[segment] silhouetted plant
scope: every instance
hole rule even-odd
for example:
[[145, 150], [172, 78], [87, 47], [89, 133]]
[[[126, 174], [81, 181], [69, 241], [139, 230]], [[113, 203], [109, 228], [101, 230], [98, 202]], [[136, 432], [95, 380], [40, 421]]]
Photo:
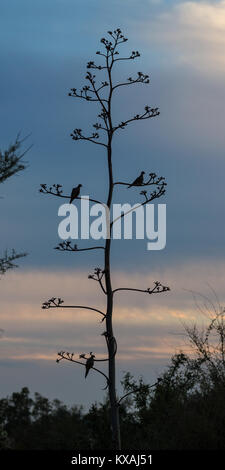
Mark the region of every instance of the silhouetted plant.
[[[71, 136], [74, 141], [86, 141], [102, 147], [106, 151], [108, 168], [108, 195], [106, 203], [109, 210], [112, 204], [113, 192], [117, 184], [128, 187], [153, 187], [152, 191], [142, 190], [139, 194], [145, 199], [140, 202], [141, 207], [148, 203], [159, 198], [165, 194], [166, 183], [164, 177], [158, 176], [151, 171], [144, 182], [143, 173], [134, 182], [114, 181], [112, 161], [112, 140], [117, 131], [125, 129], [129, 124], [157, 117], [159, 113], [159, 108], [146, 105], [143, 111], [118, 123], [114, 123], [112, 117], [112, 102], [115, 91], [122, 87], [149, 83], [149, 76], [140, 72], [133, 78], [129, 76], [127, 80], [113, 84], [112, 71], [115, 64], [120, 61], [133, 61], [141, 55], [138, 51], [133, 51], [128, 56], [120, 57], [119, 49], [127, 40], [119, 29], [108, 31], [109, 38], [102, 38], [101, 43], [104, 51], [97, 51], [97, 55], [102, 58], [102, 64], [97, 64], [93, 61], [88, 61], [86, 77], [87, 84], [79, 90], [72, 88], [69, 94], [70, 97], [96, 103], [100, 106], [97, 122], [93, 124], [94, 131], [88, 134], [84, 133], [82, 129], [76, 128], [72, 131]], [[121, 291], [132, 291], [153, 294], [169, 291], [169, 288], [156, 281], [153, 286], [144, 289], [124, 287], [113, 289], [111, 281], [110, 254], [112, 228], [115, 220], [110, 220], [109, 229], [109, 237], [105, 242], [105, 246], [97, 246], [78, 249], [77, 244], [72, 245], [70, 241], [62, 242], [54, 248], [60, 251], [67, 251], [72, 252], [97, 249], [104, 249], [104, 267], [95, 269], [94, 273], [89, 275], [89, 279], [96, 281], [106, 297], [106, 310], [104, 311], [88, 306], [66, 305], [54, 297], [43, 304], [43, 308], [69, 308], [93, 310], [101, 315], [106, 326], [103, 335], [105, 339], [108, 354], [106, 358], [100, 359], [91, 353], [89, 357], [82, 353], [79, 358], [85, 361], [75, 361], [73, 353], [61, 351], [57, 360], [59, 362], [64, 359], [75, 363], [82, 364], [85, 368], [91, 357], [91, 368], [105, 376], [108, 390], [111, 412], [112, 446], [117, 449], [121, 449], [119, 417], [119, 406], [121, 399], [117, 398], [115, 378], [115, 361], [117, 349], [117, 344], [114, 336], [112, 319], [113, 309], [113, 301], [115, 294]], [[41, 184], [40, 192], [44, 194], [50, 194], [60, 198], [73, 199], [73, 195], [65, 195], [61, 184], [54, 184], [50, 187], [46, 184]], [[108, 375], [103, 374], [100, 370], [95, 368], [94, 363], [103, 361], [108, 361]], [[95, 73], [103, 71], [106, 76], [97, 84]], [[121, 218], [125, 217], [130, 211], [121, 214]], [[90, 197], [90, 201], [100, 203]], [[79, 193], [80, 184], [75, 190]], [[78, 194], [77, 199], [82, 199]]]
[[[3, 151], [0, 150], [0, 184], [4, 183], [8, 179], [14, 175], [25, 169], [27, 165], [23, 158], [28, 151], [31, 147], [28, 148], [24, 151], [20, 152], [21, 146], [25, 139], [20, 139], [19, 133], [16, 138], [15, 143], [9, 146], [7, 150]], [[17, 253], [13, 248], [11, 252], [5, 251], [5, 253], [0, 259], [0, 274], [4, 274], [9, 269], [11, 269], [18, 266], [14, 262], [20, 258], [26, 256], [26, 253]]]
[[16, 252], [13, 248], [10, 253], [7, 251], [6, 250], [4, 256], [0, 258], [0, 274], [5, 274], [7, 270], [17, 267], [19, 266], [16, 263], [15, 265], [15, 261], [22, 257], [26, 256], [26, 253], [16, 253]]
[[21, 153], [20, 149], [22, 144], [27, 137], [21, 140], [19, 133], [16, 138], [15, 143], [9, 146], [7, 150], [3, 151], [0, 150], [0, 184], [4, 182], [9, 178], [26, 168], [27, 164], [23, 159], [25, 155], [31, 147], [31, 146]]

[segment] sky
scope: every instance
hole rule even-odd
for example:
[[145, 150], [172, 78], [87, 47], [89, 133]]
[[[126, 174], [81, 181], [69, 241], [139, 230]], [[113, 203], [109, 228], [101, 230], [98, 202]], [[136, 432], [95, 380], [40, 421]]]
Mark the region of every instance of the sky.
[[[124, 372], [128, 370], [137, 378], [142, 374], [147, 382], [154, 381], [167, 364], [173, 353], [188, 347], [184, 334], [184, 323], [196, 321], [202, 324], [208, 320], [199, 309], [190, 291], [198, 292], [198, 301], [204, 303], [200, 294], [205, 295], [216, 304], [224, 302], [224, 243], [225, 229], [224, 206], [225, 137], [224, 128], [225, 70], [225, 1], [114, 0], [107, 2], [100, 0], [19, 0], [2, 0], [0, 7], [1, 75], [0, 100], [0, 148], [6, 148], [20, 130], [22, 136], [30, 135], [26, 145], [34, 144], [26, 157], [28, 168], [0, 187], [1, 223], [1, 251], [13, 247], [18, 251], [28, 251], [28, 256], [20, 261], [20, 267], [1, 278], [0, 326], [4, 331], [0, 340], [1, 397], [19, 390], [22, 386], [67, 403], [88, 404], [104, 397], [102, 379], [91, 373], [87, 387], [80, 366], [55, 362], [57, 351], [64, 349], [79, 353], [93, 351], [102, 358], [105, 352], [101, 334], [103, 328], [95, 314], [72, 310], [41, 310], [41, 302], [53, 296], [60, 296], [69, 304], [85, 304], [104, 308], [104, 297], [87, 277], [94, 267], [102, 264], [101, 252], [61, 254], [53, 249], [59, 241], [57, 230], [59, 222], [58, 210], [61, 200], [38, 193], [40, 183], [61, 183], [67, 194], [79, 183], [83, 183], [83, 193], [105, 201], [107, 188], [107, 169], [102, 148], [88, 143], [71, 141], [70, 133], [76, 126], [89, 132], [98, 110], [94, 105], [67, 97], [70, 87], [83, 87], [87, 61], [93, 59], [100, 46], [100, 38], [118, 26], [129, 40], [123, 46], [125, 54], [138, 49], [142, 56], [135, 61], [120, 64], [114, 78], [120, 80], [141, 71], [150, 75], [150, 84], [118, 90], [113, 106], [113, 119], [120, 121], [140, 112], [146, 104], [160, 108], [160, 117], [133, 125], [120, 132], [114, 141], [113, 160], [115, 177], [130, 182], [143, 170], [165, 176], [168, 185], [166, 194], [159, 202], [167, 204], [167, 245], [163, 251], [146, 251], [146, 240], [114, 240], [112, 250], [113, 281], [115, 286], [150, 287], [156, 279], [172, 287], [169, 293], [152, 296], [118, 293], [115, 305], [115, 330], [118, 341], [118, 387]], [[139, 191], [117, 187], [115, 202], [139, 202]]]

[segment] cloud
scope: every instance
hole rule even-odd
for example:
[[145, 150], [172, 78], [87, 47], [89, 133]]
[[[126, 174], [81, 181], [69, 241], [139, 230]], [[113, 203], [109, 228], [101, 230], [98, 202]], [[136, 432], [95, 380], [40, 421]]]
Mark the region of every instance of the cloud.
[[[1, 281], [1, 326], [5, 331], [1, 339], [1, 358], [19, 359], [24, 358], [46, 360], [55, 356], [57, 351], [65, 348], [79, 354], [90, 349], [101, 355], [105, 354], [105, 346], [100, 335], [104, 330], [104, 326], [98, 313], [83, 309], [62, 308], [45, 310], [41, 309], [41, 301], [53, 296], [61, 296], [65, 301], [65, 305], [80, 305], [93, 306], [104, 311], [105, 305], [105, 296], [99, 291], [95, 282], [88, 280], [85, 271], [21, 271], [9, 273], [5, 279]], [[216, 296], [207, 283], [215, 287], [221, 303], [225, 301], [224, 294], [225, 270], [222, 262], [213, 267], [209, 260], [187, 263], [162, 270], [155, 270], [151, 274], [116, 271], [113, 275], [113, 281], [115, 288], [120, 286], [144, 289], [153, 285], [154, 280], [160, 280], [171, 287], [171, 292], [162, 294], [151, 295], [143, 293], [130, 292], [128, 296], [126, 292], [116, 293], [114, 298], [115, 308], [114, 317], [115, 329], [120, 351], [119, 357], [135, 361], [156, 357], [169, 356], [182, 345], [181, 338], [175, 334], [182, 331], [182, 322], [203, 321], [202, 308], [207, 315], [218, 302]], [[194, 300], [190, 291], [196, 291], [208, 296], [209, 300], [197, 294]]]
[[148, 39], [151, 44], [155, 43], [160, 46], [163, 58], [168, 63], [172, 60], [184, 65], [192, 66], [205, 73], [225, 73], [225, 67], [224, 51], [225, 47], [225, 0], [215, 2], [193, 1], [182, 2], [174, 5], [165, 11], [157, 13], [153, 20], [150, 20], [149, 24], [142, 28], [143, 33]]
[[[1, 293], [0, 316], [0, 324], [4, 331], [0, 339], [1, 360], [0, 371], [4, 385], [1, 392], [2, 396], [27, 385], [31, 391], [36, 391], [52, 397], [56, 396], [67, 402], [84, 402], [89, 403], [99, 399], [99, 378], [93, 374], [90, 379], [90, 387], [83, 389], [83, 372], [81, 367], [73, 367], [71, 376], [71, 363], [56, 365], [57, 352], [61, 350], [73, 352], [77, 358], [81, 352], [94, 351], [98, 358], [105, 358], [105, 343], [101, 335], [105, 327], [98, 315], [91, 311], [68, 309], [59, 309], [41, 310], [41, 301], [55, 295], [60, 295], [67, 304], [91, 305], [104, 309], [105, 297], [98, 289], [97, 283], [87, 279], [87, 273], [82, 270], [20, 270], [8, 273], [0, 282]], [[119, 286], [145, 288], [151, 286], [154, 280], [160, 280], [171, 287], [171, 292], [159, 295], [151, 295], [132, 292], [128, 295], [124, 292], [115, 294], [114, 331], [118, 344], [117, 378], [118, 386], [124, 371], [131, 371], [137, 378], [141, 373], [149, 382], [154, 381], [164, 367], [169, 363], [169, 359], [173, 353], [182, 349], [187, 352], [191, 350], [184, 333], [183, 322], [190, 323], [196, 321], [201, 324], [207, 321], [207, 308], [212, 311], [211, 299], [216, 306], [217, 302], [215, 295], [206, 284], [214, 286], [222, 305], [225, 300], [224, 292], [225, 274], [224, 264], [221, 260], [215, 267], [210, 260], [189, 262], [168, 268], [152, 270], [151, 275], [141, 272], [113, 271], [113, 284], [115, 288]], [[208, 296], [209, 301], [199, 295], [196, 295], [197, 305], [190, 292], [184, 289], [197, 291]], [[199, 309], [205, 310], [203, 315]], [[102, 364], [105, 371], [106, 364]]]

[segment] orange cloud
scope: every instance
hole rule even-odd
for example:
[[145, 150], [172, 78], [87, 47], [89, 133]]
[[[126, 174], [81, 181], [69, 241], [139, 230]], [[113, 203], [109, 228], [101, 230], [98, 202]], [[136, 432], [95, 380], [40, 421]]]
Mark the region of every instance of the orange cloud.
[[[104, 357], [105, 351], [105, 345], [101, 333], [105, 330], [99, 314], [90, 311], [69, 309], [57, 309], [41, 310], [41, 301], [53, 296], [60, 296], [70, 305], [76, 303], [80, 305], [96, 306], [104, 311], [105, 303], [105, 297], [98, 289], [97, 283], [87, 279], [86, 271], [60, 271], [56, 272], [35, 270], [27, 271], [18, 270], [10, 272], [1, 282], [0, 326], [6, 331], [0, 341], [2, 358], [34, 360], [51, 360], [56, 358], [57, 351], [62, 349], [72, 351], [77, 354], [91, 350]], [[169, 357], [177, 348], [181, 348], [184, 343], [183, 337], [177, 334], [183, 331], [182, 321], [188, 322], [205, 318], [200, 312], [201, 308], [205, 309], [205, 316], [210, 313], [206, 310], [206, 299], [199, 296], [194, 300], [189, 290], [194, 290], [205, 293], [207, 281], [216, 288], [222, 303], [224, 296], [225, 271], [222, 262], [213, 267], [210, 262], [205, 261], [171, 267], [162, 272], [156, 270], [151, 276], [138, 273], [134, 274], [118, 271], [114, 273], [113, 280], [115, 287], [121, 286], [146, 288], [152, 286], [154, 279], [159, 279], [164, 283], [170, 285], [171, 293], [153, 295], [130, 292], [128, 297], [126, 292], [115, 293], [115, 304], [114, 321], [115, 333], [118, 340], [118, 360], [140, 361], [149, 360], [154, 357], [163, 358]], [[208, 292], [209, 297], [214, 297], [213, 292]], [[208, 308], [212, 310], [209, 298]]]

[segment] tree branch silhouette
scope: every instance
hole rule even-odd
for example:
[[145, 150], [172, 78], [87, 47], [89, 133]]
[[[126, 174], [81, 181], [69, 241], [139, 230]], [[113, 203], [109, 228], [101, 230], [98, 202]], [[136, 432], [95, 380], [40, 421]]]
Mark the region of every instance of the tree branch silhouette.
[[154, 200], [159, 198], [165, 194], [165, 187], [166, 183], [161, 184], [163, 185], [157, 187], [157, 190], [154, 191], [148, 196], [146, 191], [142, 191], [140, 194], [144, 196], [145, 200], [143, 203], [141, 203], [135, 207], [131, 207], [128, 211], [121, 214], [115, 219], [110, 223], [110, 227], [112, 227], [114, 223], [118, 220], [123, 218], [127, 215], [140, 207], [144, 206], [148, 203], [153, 201]]
[[27, 255], [27, 253], [15, 253], [17, 252], [13, 249], [12, 248], [11, 253], [10, 255], [6, 249], [4, 256], [0, 258], [0, 273], [1, 275], [5, 274], [7, 270], [12, 269], [18, 267], [18, 266], [16, 263], [15, 265], [15, 261]]
[[94, 273], [95, 274], [91, 274], [87, 277], [90, 279], [98, 282], [104, 294], [107, 295], [107, 293], [104, 286], [103, 287], [102, 279], [104, 278], [105, 272], [105, 271], [100, 268], [95, 268]]
[[105, 319], [106, 315], [105, 313], [98, 309], [92, 307], [79, 305], [61, 305], [65, 302], [60, 298], [53, 297], [47, 301], [43, 302], [42, 307], [42, 309], [59, 308], [65, 308], [82, 309], [91, 310], [96, 312], [100, 314], [104, 317], [103, 320]]
[[[165, 178], [154, 173], [149, 173], [148, 179], [140, 185], [118, 181], [114, 183], [112, 153], [112, 139], [117, 130], [124, 129], [131, 123], [158, 117], [160, 113], [158, 108], [146, 105], [143, 112], [127, 119], [123, 120], [118, 124], [113, 123], [112, 110], [113, 94], [125, 86], [139, 84], [149, 84], [149, 76], [139, 71], [135, 78], [130, 77], [114, 84], [112, 71], [115, 64], [121, 61], [131, 61], [140, 57], [139, 51], [132, 51], [130, 55], [120, 56], [120, 49], [127, 39], [118, 28], [113, 31], [108, 31], [109, 36], [101, 38], [101, 43], [103, 50], [95, 52], [102, 61], [101, 65], [90, 60], [87, 64], [87, 70], [85, 78], [88, 84], [83, 86], [78, 92], [76, 88], [70, 88], [69, 96], [75, 98], [97, 103], [100, 108], [97, 115], [100, 121], [93, 124], [95, 132], [84, 134], [81, 128], [75, 128], [70, 135], [74, 141], [87, 141], [104, 147], [106, 151], [108, 176], [108, 191], [106, 205], [110, 214], [113, 197], [113, 192], [117, 184], [129, 187], [136, 186], [155, 186], [155, 190], [148, 194], [146, 190], [142, 190], [140, 194], [145, 198], [140, 207], [164, 195], [166, 185]], [[151, 294], [169, 291], [169, 288], [156, 281], [154, 287], [146, 289], [120, 288], [113, 290], [111, 276], [111, 239], [112, 225], [117, 219], [110, 223], [109, 234], [105, 241], [105, 247], [97, 246], [96, 249], [104, 249], [104, 268], [95, 268], [93, 275], [89, 275], [89, 279], [96, 281], [105, 295], [106, 301], [106, 313], [94, 308], [81, 306], [63, 306], [63, 308], [86, 308], [100, 313], [105, 321], [105, 332], [101, 335], [105, 337], [108, 355], [107, 359], [99, 359], [100, 362], [107, 361], [108, 367], [107, 386], [108, 386], [111, 418], [112, 440], [112, 448], [121, 450], [120, 428], [118, 404], [116, 389], [116, 362], [117, 344], [113, 330], [113, 298], [116, 291], [133, 291]], [[48, 188], [46, 184], [42, 184], [40, 192], [60, 197], [71, 197], [62, 195], [61, 184]], [[73, 245], [69, 242], [62, 242], [55, 248], [60, 251], [82, 251], [94, 249], [94, 247], [77, 250], [77, 244]], [[57, 308], [63, 305], [54, 297], [43, 304], [43, 308]], [[94, 369], [93, 365], [96, 360], [94, 355], [90, 352], [90, 357], [82, 356], [89, 363], [84, 365]], [[97, 82], [96, 76], [90, 70], [107, 76]], [[80, 363], [72, 359], [74, 358], [63, 352], [61, 358]], [[104, 133], [105, 141], [100, 140], [100, 132]], [[122, 218], [130, 212], [121, 215]], [[93, 199], [89, 200], [99, 203]], [[88, 372], [86, 368], [86, 377]]]
[[118, 129], [123, 129], [130, 123], [136, 121], [140, 121], [156, 117], [161, 113], [158, 110], [158, 108], [152, 108], [148, 106], [145, 107], [145, 112], [141, 114], [138, 114], [133, 117], [122, 122], [113, 128], [113, 132], [114, 132]]
[[115, 293], [119, 291], [132, 291], [146, 293], [151, 294], [160, 293], [168, 291], [170, 291], [170, 288], [167, 286], [162, 285], [159, 281], [155, 281], [154, 283], [155, 285], [152, 289], [150, 288], [145, 289], [131, 288], [118, 288], [113, 290], [113, 293]]
[[22, 144], [29, 136], [29, 135], [22, 139], [20, 137], [20, 132], [16, 138], [14, 144], [10, 145], [7, 150], [3, 151], [3, 153], [0, 149], [0, 184], [4, 182], [9, 178], [23, 170], [27, 168], [27, 162], [23, 161], [23, 158], [27, 152], [31, 149], [32, 145], [28, 147], [28, 148], [21, 152], [20, 149]]
[[78, 249], [77, 244], [71, 245], [71, 241], [62, 241], [64, 242], [60, 242], [54, 249], [61, 251], [77, 252], [82, 251], [88, 251], [90, 250], [103, 249], [104, 251], [105, 247], [103, 246], [96, 246], [92, 247], [82, 248]]
[[[86, 363], [84, 363], [80, 361], [78, 361], [73, 358], [74, 354], [75, 353], [71, 353], [62, 351], [58, 353], [59, 358], [55, 360], [58, 364], [61, 360], [65, 360], [79, 364], [85, 367], [86, 367]], [[105, 390], [109, 385], [109, 379], [105, 373], [104, 373], [100, 370], [94, 367], [92, 367], [92, 369], [100, 374], [105, 378], [107, 382], [107, 386], [102, 390]], [[84, 355], [80, 355], [80, 357], [84, 357]]]
[[[48, 188], [46, 184], [40, 184], [41, 188], [39, 190], [40, 193], [53, 195], [54, 196], [63, 198], [68, 199], [72, 198], [71, 197], [70, 195], [65, 195], [63, 194], [62, 185], [58, 184], [54, 184]], [[103, 203], [95, 199], [89, 198], [87, 199], [90, 201], [98, 204], [102, 204]], [[88, 198], [78, 196], [76, 199], [80, 200], [82, 199], [84, 200]], [[56, 189], [53, 189], [54, 188]]]
[[[143, 385], [139, 386], [141, 387], [134, 388], [134, 389], [130, 391], [125, 394], [118, 400], [117, 405], [120, 406], [121, 401], [126, 398], [130, 395], [134, 393], [138, 393], [139, 392], [143, 389]], [[159, 380], [153, 384], [148, 386], [148, 389], [153, 388], [158, 385], [159, 381]], [[146, 387], [145, 385], [144, 387]]]
[[[31, 149], [32, 145], [27, 148], [22, 152], [21, 149], [22, 144], [29, 136], [22, 139], [20, 137], [20, 133], [18, 133], [14, 143], [10, 145], [6, 150], [2, 151], [0, 149], [0, 184], [4, 183], [8, 179], [26, 169], [28, 163], [23, 160], [24, 155]], [[0, 259], [0, 275], [4, 275], [8, 269], [12, 269], [18, 266], [15, 261], [26, 256], [28, 253], [17, 253], [13, 248], [10, 253], [6, 249], [4, 255]]]
[[[133, 185], [133, 187], [152, 186], [152, 185], [161, 186], [166, 186], [167, 184], [164, 177], [159, 177], [155, 174], [157, 173], [149, 173], [149, 177], [151, 177], [146, 181], [139, 185]], [[121, 185], [130, 186], [131, 183], [129, 182], [122, 182], [118, 181], [120, 182], [114, 182], [114, 186], [117, 185]]]
[[99, 133], [97, 132], [93, 132], [91, 136], [88, 137], [83, 135], [81, 129], [74, 129], [72, 133], [70, 134], [73, 140], [77, 141], [81, 140], [88, 141], [95, 144], [103, 146], [107, 148], [107, 146], [105, 143], [94, 140], [99, 138]]

